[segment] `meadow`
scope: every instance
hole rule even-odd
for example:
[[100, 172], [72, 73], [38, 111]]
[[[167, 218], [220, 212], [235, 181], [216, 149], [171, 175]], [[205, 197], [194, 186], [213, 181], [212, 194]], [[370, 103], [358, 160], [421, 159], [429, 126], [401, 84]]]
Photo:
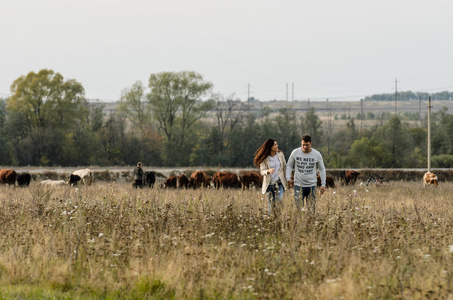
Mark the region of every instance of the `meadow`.
[[45, 188], [34, 181], [28, 188], [0, 188], [0, 299], [287, 299], [453, 299], [453, 209], [453, 184], [442, 182], [438, 188], [424, 188], [421, 182], [406, 182], [400, 181], [384, 186], [338, 186], [317, 199], [316, 215], [295, 209], [293, 191], [286, 192], [279, 213], [269, 215], [267, 200], [258, 190], [226, 190], [202, 189], [198, 190], [132, 189], [130, 184], [97, 182], [91, 186]]

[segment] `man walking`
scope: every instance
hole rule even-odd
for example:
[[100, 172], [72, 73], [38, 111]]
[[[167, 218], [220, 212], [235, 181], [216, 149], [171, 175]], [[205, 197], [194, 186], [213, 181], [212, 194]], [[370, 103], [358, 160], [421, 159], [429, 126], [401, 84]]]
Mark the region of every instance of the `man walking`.
[[142, 188], [143, 186], [143, 174], [142, 165], [140, 161], [139, 163], [138, 161], [137, 166], [134, 170], [134, 174], [135, 184], [134, 183], [135, 188]]
[[[312, 148], [311, 136], [307, 135], [303, 135], [301, 142], [301, 148], [294, 149], [289, 158], [287, 163], [286, 174], [286, 178], [290, 186], [294, 184], [294, 189], [295, 201], [297, 208], [300, 208], [300, 200], [304, 206], [304, 200], [306, 199], [308, 205], [310, 203], [314, 215], [315, 213], [317, 174], [317, 169], [320, 172], [321, 182], [320, 194], [322, 195], [325, 191], [326, 179], [326, 172], [322, 156], [320, 152]], [[294, 168], [294, 180], [291, 180], [291, 175]]]

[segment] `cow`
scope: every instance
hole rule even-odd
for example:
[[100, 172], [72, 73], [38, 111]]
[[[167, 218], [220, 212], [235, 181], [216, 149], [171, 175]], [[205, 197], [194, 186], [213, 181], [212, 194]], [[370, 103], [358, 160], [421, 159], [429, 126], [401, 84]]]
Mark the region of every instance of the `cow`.
[[22, 187], [29, 186], [29, 185], [31, 181], [31, 175], [28, 173], [22, 173], [17, 176], [17, 182], [19, 187]]
[[156, 180], [155, 174], [156, 173], [152, 171], [148, 171], [144, 173], [143, 182], [144, 186], [149, 186], [147, 187], [153, 188]]
[[341, 171], [340, 176], [340, 177], [345, 185], [354, 184], [356, 183], [357, 178], [360, 173], [356, 171], [352, 170], [344, 170], [346, 171]]
[[[326, 176], [326, 188], [335, 188], [335, 183], [332, 177], [330, 176]], [[317, 175], [317, 186], [320, 187], [321, 185], [321, 179], [319, 175]]]
[[68, 182], [69, 185], [73, 186], [77, 185], [77, 184], [82, 178], [78, 175], [71, 174], [69, 179]]
[[214, 187], [218, 189], [221, 187], [226, 188], [241, 188], [241, 184], [238, 175], [233, 173], [227, 172], [216, 172], [213, 177]]
[[424, 186], [438, 186], [438, 178], [434, 173], [430, 172], [426, 172], [423, 177]]
[[47, 187], [63, 186], [69, 183], [64, 180], [44, 180], [40, 182], [42, 183], [41, 184]]
[[241, 181], [243, 188], [248, 188], [251, 186], [252, 182], [256, 188], [261, 188], [262, 186], [263, 181], [263, 177], [260, 173], [256, 172], [245, 172], [241, 177]]
[[192, 173], [190, 177], [190, 183], [193, 188], [199, 188], [203, 186], [206, 187], [208, 186], [208, 176], [202, 171], [196, 171]]
[[178, 183], [178, 187], [181, 188], [189, 188], [190, 184], [190, 181], [188, 177], [184, 174], [180, 174], [177, 179]]
[[83, 169], [77, 170], [72, 173], [72, 175], [76, 175], [80, 176], [81, 180], [82, 183], [86, 185], [91, 185], [92, 182], [94, 182], [93, 175], [91, 170], [87, 168], [88, 169]]
[[172, 177], [168, 177], [165, 182], [164, 185], [165, 188], [176, 188], [177, 186], [177, 180], [176, 176], [170, 176]]
[[12, 185], [15, 187], [15, 186], [17, 175], [16, 171], [12, 169], [0, 169], [0, 183], [7, 184], [8, 184], [8, 187]]

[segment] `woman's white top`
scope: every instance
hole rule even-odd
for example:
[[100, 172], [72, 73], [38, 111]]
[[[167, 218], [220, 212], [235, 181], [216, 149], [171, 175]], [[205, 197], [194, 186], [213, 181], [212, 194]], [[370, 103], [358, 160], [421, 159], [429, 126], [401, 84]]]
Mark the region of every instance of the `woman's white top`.
[[270, 168], [276, 169], [275, 170], [271, 175], [271, 182], [276, 181], [280, 178], [279, 177], [278, 175], [281, 164], [279, 160], [277, 155], [273, 156], [269, 156], [269, 164]]
[[[261, 162], [260, 167], [260, 173], [263, 177], [262, 194], [265, 194], [271, 180], [271, 174], [269, 174], [267, 170], [271, 168], [270, 163], [270, 156], [269, 156]], [[279, 151], [278, 151], [275, 157], [273, 157], [279, 159], [279, 169], [275, 172], [273, 173], [279, 178], [285, 189], [286, 190], [288, 189], [287, 185], [287, 181], [285, 177], [286, 165], [286, 161], [283, 152]]]

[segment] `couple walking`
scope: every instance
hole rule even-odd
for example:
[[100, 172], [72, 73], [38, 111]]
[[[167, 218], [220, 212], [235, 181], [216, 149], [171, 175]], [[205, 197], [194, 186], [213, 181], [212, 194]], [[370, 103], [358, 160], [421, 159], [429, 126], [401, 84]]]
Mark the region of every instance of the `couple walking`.
[[[321, 153], [313, 148], [310, 135], [303, 135], [301, 142], [301, 147], [294, 149], [286, 163], [284, 155], [278, 148], [277, 141], [270, 139], [266, 140], [262, 146], [255, 152], [254, 164], [260, 167], [260, 172], [263, 177], [262, 193], [268, 195], [269, 207], [269, 215], [276, 207], [277, 201], [280, 203], [286, 189], [294, 186], [294, 195], [297, 208], [300, 208], [301, 202], [304, 206], [304, 200], [308, 201], [306, 206], [310, 205], [313, 213], [315, 213], [317, 174], [319, 169], [321, 180], [320, 194], [325, 193], [326, 172]], [[291, 179], [292, 172], [294, 169], [294, 180]]]

